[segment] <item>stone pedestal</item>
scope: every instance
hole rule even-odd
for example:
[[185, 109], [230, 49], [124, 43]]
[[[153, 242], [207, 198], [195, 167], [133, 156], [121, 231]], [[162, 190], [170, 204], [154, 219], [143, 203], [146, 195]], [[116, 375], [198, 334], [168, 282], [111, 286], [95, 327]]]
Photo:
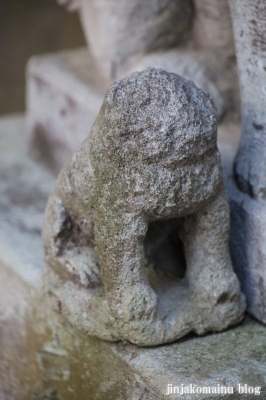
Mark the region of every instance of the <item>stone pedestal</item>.
[[[150, 400], [175, 399], [180, 396], [172, 394], [166, 395], [168, 385], [190, 387], [214, 387], [225, 386], [234, 388], [235, 399], [249, 399], [253, 398], [249, 393], [238, 394], [238, 384], [261, 388], [261, 398], [265, 397], [266, 371], [265, 344], [265, 328], [252, 320], [247, 320], [239, 326], [227, 332], [209, 335], [201, 338], [193, 336], [171, 345], [152, 348], [141, 348], [125, 343], [110, 343], [88, 336], [70, 326], [60, 315], [60, 310], [54, 311], [47, 309], [42, 316], [47, 319], [45, 323], [40, 317], [43, 307], [39, 305], [26, 324], [25, 346], [27, 365], [24, 371], [28, 381], [20, 399], [46, 399], [83, 400], [87, 399], [100, 400]], [[188, 400], [199, 398], [205, 400], [212, 398], [221, 399], [225, 397], [217, 390], [214, 395], [206, 394], [196, 395], [192, 393], [184, 394], [181, 398]]]
[[[110, 343], [88, 336], [81, 331], [71, 326], [61, 314], [60, 304], [51, 308], [49, 298], [43, 298], [40, 283], [43, 262], [40, 233], [45, 203], [54, 181], [53, 176], [43, 167], [29, 158], [26, 153], [27, 141], [23, 119], [15, 117], [0, 120], [0, 152], [1, 156], [0, 197], [1, 220], [0, 229], [0, 237], [1, 249], [9, 249], [0, 253], [0, 316], [1, 320], [0, 345], [0, 400], [88, 400], [160, 400], [165, 398], [176, 399], [177, 395], [166, 396], [167, 385], [179, 386], [196, 385], [203, 387], [234, 386], [234, 399], [253, 399], [255, 394], [238, 394], [238, 385], [244, 386], [261, 387], [260, 393], [261, 398], [265, 398], [266, 372], [266, 328], [253, 320], [247, 319], [239, 326], [222, 333], [198, 337], [192, 335], [171, 345], [148, 348], [141, 348], [125, 343]], [[181, 397], [187, 400], [200, 399], [221, 399], [228, 398], [218, 392], [214, 394], [185, 394]]]
[[87, 49], [82, 49], [42, 56], [34, 56], [29, 62], [27, 70], [27, 121], [31, 144], [31, 153], [37, 159], [42, 161], [51, 168], [54, 172], [58, 172], [67, 159], [88, 135], [101, 106], [104, 94], [107, 89], [99, 76]]

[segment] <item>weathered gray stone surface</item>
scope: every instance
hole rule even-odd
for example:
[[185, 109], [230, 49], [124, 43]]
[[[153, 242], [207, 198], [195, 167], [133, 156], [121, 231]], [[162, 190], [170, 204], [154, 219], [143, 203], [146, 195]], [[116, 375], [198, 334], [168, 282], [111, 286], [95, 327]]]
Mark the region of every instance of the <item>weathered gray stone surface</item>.
[[[59, 303], [53, 312], [43, 300], [32, 299], [31, 292], [39, 280], [32, 279], [30, 287], [26, 282], [31, 269], [27, 261], [19, 274], [16, 273], [15, 260], [19, 261], [22, 266], [24, 261], [18, 246], [13, 246], [13, 252], [16, 256], [4, 267], [2, 257], [6, 255], [1, 251], [0, 256], [0, 394], [1, 400], [45, 400], [49, 399], [66, 400], [125, 400], [154, 400], [166, 398], [174, 399], [178, 396], [164, 396], [168, 382], [174, 385], [186, 384], [215, 385], [232, 384], [236, 389], [238, 384], [256, 386], [262, 386], [262, 392], [259, 398], [265, 398], [266, 339], [265, 327], [254, 321], [249, 321], [225, 332], [213, 334], [198, 338], [194, 335], [170, 345], [153, 348], [141, 348], [124, 343], [112, 344], [91, 337], [70, 325], [60, 314]], [[23, 118], [12, 117], [0, 120], [0, 144], [1, 158], [8, 154], [15, 164], [20, 153], [26, 154], [27, 142]], [[40, 226], [33, 233], [35, 237], [33, 246], [33, 238], [24, 242], [24, 251], [32, 254], [33, 265], [39, 277], [39, 251], [41, 247]], [[226, 125], [220, 129], [220, 146], [223, 161], [230, 162], [229, 142], [231, 137], [230, 133], [238, 129], [233, 125]], [[214, 395], [212, 399], [255, 399], [254, 395], [238, 395], [236, 390], [234, 397]], [[33, 177], [37, 192], [47, 178], [47, 171], [39, 166], [39, 171], [44, 171], [37, 182]], [[13, 224], [9, 236], [18, 235], [23, 242], [25, 234]], [[21, 208], [21, 213], [27, 213], [27, 208], [21, 197], [17, 196], [17, 201]], [[44, 204], [40, 197], [35, 197], [35, 207], [41, 210]], [[30, 168], [27, 177], [30, 182], [35, 173], [34, 168]], [[35, 304], [35, 312], [30, 314], [29, 304]], [[10, 190], [14, 190], [14, 181], [8, 179]], [[181, 397], [187, 400], [195, 400], [195, 395]], [[212, 397], [200, 396], [204, 400]], [[12, 208], [5, 213], [12, 214]], [[5, 226], [1, 223], [0, 230]]]
[[58, 173], [62, 166], [87, 136], [100, 108], [107, 86], [102, 83], [93, 62], [86, 48], [72, 51], [42, 56], [33, 57], [29, 62], [27, 72], [27, 126], [29, 131], [31, 143], [31, 154], [54, 171]]
[[[43, 220], [43, 215], [48, 196], [51, 191], [54, 181], [53, 176], [42, 167], [28, 157], [27, 151], [26, 132], [24, 117], [18, 116], [9, 116], [1, 119], [0, 130], [0, 224], [0, 245], [1, 261], [7, 265], [12, 265], [16, 273], [22, 277], [31, 285], [36, 286], [40, 284], [41, 272], [44, 263], [43, 250], [39, 238]], [[34, 247], [34, 252], [30, 249]]]
[[[50, 395], [51, 399], [80, 400], [91, 398], [95, 400], [149, 400], [178, 399], [177, 395], [166, 395], [169, 382], [176, 386], [186, 385], [209, 386], [228, 386], [234, 388], [234, 395], [204, 395], [184, 394], [181, 398], [188, 400], [200, 399], [253, 399], [258, 396], [238, 393], [238, 384], [260, 388], [260, 399], [266, 396], [266, 350], [265, 327], [251, 320], [247, 320], [239, 326], [226, 332], [209, 335], [200, 338], [192, 335], [183, 340], [170, 345], [153, 348], [140, 348], [126, 343], [111, 344], [89, 336], [78, 329], [70, 326], [58, 312], [43, 312], [46, 322], [34, 315], [27, 323], [26, 349], [28, 349], [25, 376], [29, 378], [18, 399], [44, 399]], [[38, 311], [42, 310], [42, 306], [37, 306]]]
[[264, 201], [258, 201], [251, 198], [247, 194], [243, 193], [235, 186], [235, 182], [231, 180], [229, 189], [231, 209], [231, 251], [233, 263], [237, 274], [241, 283], [241, 287], [247, 298], [248, 311], [259, 320], [266, 323], [266, 205]]
[[[47, 206], [43, 236], [47, 267], [46, 290], [52, 291], [71, 321], [91, 334], [110, 340], [125, 339], [141, 345], [153, 345], [172, 341], [192, 331], [202, 334], [208, 331], [219, 331], [241, 320], [245, 307], [245, 302], [231, 264], [228, 247], [229, 233], [229, 211], [222, 182], [220, 158], [216, 143], [217, 136], [214, 106], [209, 96], [199, 89], [191, 82], [162, 70], [150, 69], [130, 76], [111, 86], [107, 93], [98, 117], [89, 136], [62, 170]], [[181, 280], [170, 275], [164, 279], [148, 268], [146, 258], [166, 240], [173, 241], [175, 249], [178, 242], [178, 236], [182, 240], [187, 267], [185, 278]]]
[[238, 64], [238, 69], [241, 93], [241, 114], [242, 118], [241, 139], [235, 162], [235, 178], [239, 188], [242, 192], [257, 200], [266, 200], [266, 115], [265, 111], [266, 107], [266, 94], [265, 79], [266, 65], [265, 61], [266, 57], [266, 48], [265, 44], [266, 32], [266, 7], [265, 2], [258, 0], [230, 0], [232, 18], [234, 25], [234, 32]]
[[25, 369], [27, 365], [25, 342], [25, 318], [36, 289], [40, 287], [42, 270], [44, 261], [41, 239], [41, 232], [44, 209], [55, 178], [42, 167], [28, 157], [27, 150], [28, 146], [24, 116], [16, 115], [0, 118], [0, 361], [0, 400], [30, 399], [22, 394], [26, 379]]
[[222, 155], [223, 171], [225, 184], [230, 201], [231, 214], [230, 233], [230, 248], [234, 269], [240, 281], [242, 290], [245, 294], [247, 302], [247, 308], [248, 312], [262, 322], [266, 323], [266, 289], [265, 285], [266, 273], [266, 254], [265, 247], [266, 239], [265, 235], [266, 227], [266, 206], [264, 201], [259, 201], [252, 198], [239, 190], [235, 182], [233, 174], [233, 162], [237, 149], [240, 136], [240, 126], [232, 125], [220, 126], [220, 133], [219, 148]]

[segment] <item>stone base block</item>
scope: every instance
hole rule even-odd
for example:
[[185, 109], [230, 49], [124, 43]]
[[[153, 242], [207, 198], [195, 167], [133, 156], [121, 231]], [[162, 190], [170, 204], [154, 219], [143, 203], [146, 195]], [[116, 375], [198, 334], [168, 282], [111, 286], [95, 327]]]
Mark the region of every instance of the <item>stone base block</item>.
[[100, 108], [104, 94], [107, 88], [98, 75], [92, 59], [86, 49], [71, 51], [41, 56], [36, 56], [30, 59], [27, 70], [27, 118], [31, 144], [31, 151], [35, 158], [42, 161], [57, 173], [68, 158], [88, 135]]
[[[259, 390], [262, 399], [266, 397], [265, 350], [266, 343], [265, 328], [257, 323], [248, 319], [238, 327], [223, 333], [210, 335], [200, 338], [193, 335], [171, 345], [151, 348], [141, 348], [125, 343], [109, 343], [90, 336], [70, 325], [60, 314], [60, 307], [53, 311], [39, 300], [35, 300], [35, 309], [26, 322], [25, 348], [27, 357], [27, 366], [24, 373], [27, 380], [19, 400], [39, 399], [72, 400], [157, 400], [182, 398], [186, 400], [203, 399], [201, 400], [231, 398], [230, 394], [225, 395], [221, 388], [233, 391], [235, 399], [253, 399], [255, 395], [248, 392], [239, 393], [241, 388], [248, 387]], [[180, 396], [173, 387], [177, 387], [185, 392]]]
[[231, 211], [231, 254], [235, 270], [241, 283], [242, 291], [246, 294], [247, 302], [248, 312], [255, 317], [266, 324], [266, 206], [265, 202], [253, 200], [248, 196], [237, 189], [233, 181], [231, 180], [229, 188]]

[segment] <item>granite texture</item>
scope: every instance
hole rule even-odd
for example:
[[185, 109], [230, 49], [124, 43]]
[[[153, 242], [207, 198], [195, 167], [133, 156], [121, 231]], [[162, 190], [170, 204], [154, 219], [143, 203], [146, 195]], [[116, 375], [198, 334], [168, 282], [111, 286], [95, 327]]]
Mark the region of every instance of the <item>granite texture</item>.
[[[72, 322], [89, 333], [108, 340], [125, 340], [142, 345], [154, 345], [172, 341], [192, 331], [202, 334], [208, 331], [220, 331], [241, 320], [245, 309], [245, 302], [231, 264], [228, 246], [229, 234], [229, 210], [222, 181], [220, 157], [216, 144], [217, 136], [215, 110], [210, 96], [185, 79], [162, 70], [148, 69], [142, 72], [137, 72], [111, 86], [107, 93], [98, 117], [88, 137], [62, 170], [47, 205], [43, 235], [46, 262], [45, 285], [46, 291], [54, 294], [62, 309]], [[171, 247], [183, 246], [185, 266], [177, 257], [175, 268], [168, 274], [164, 264], [156, 271], [156, 263], [149, 267], [149, 256], [165, 242]], [[186, 269], [184, 279], [180, 279], [182, 267]], [[160, 273], [167, 275], [160, 279]]]
[[230, 114], [230, 119], [236, 112], [236, 105], [238, 98], [238, 94], [236, 84], [236, 72], [233, 61], [227, 63], [223, 61], [213, 52], [208, 49], [201, 49], [201, 52], [197, 49], [182, 49], [178, 48], [162, 52], [155, 52], [147, 55], [142, 59], [135, 62], [129, 70], [129, 72], [140, 71], [149, 67], [161, 68], [169, 72], [175, 73], [187, 79], [191, 80], [200, 88], [211, 95], [216, 108], [216, 113], [218, 120]]

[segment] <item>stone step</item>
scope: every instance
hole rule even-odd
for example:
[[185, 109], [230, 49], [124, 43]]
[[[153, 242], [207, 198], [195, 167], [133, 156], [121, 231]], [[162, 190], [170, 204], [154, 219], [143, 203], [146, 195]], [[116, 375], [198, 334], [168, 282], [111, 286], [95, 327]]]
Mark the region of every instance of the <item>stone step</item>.
[[[42, 400], [46, 399], [61, 400], [157, 400], [179, 398], [172, 387], [188, 387], [188, 391], [195, 390], [195, 386], [207, 388], [203, 391], [213, 390], [213, 394], [202, 394], [184, 393], [181, 398], [188, 400], [216, 398], [253, 399], [255, 394], [250, 392], [259, 386], [261, 399], [266, 397], [266, 328], [248, 317], [240, 325], [222, 333], [215, 333], [200, 337], [191, 335], [170, 345], [147, 348], [140, 348], [127, 343], [109, 343], [86, 335], [69, 324], [61, 315], [60, 303], [56, 308], [49, 308], [49, 299], [43, 298], [40, 286], [43, 262], [41, 236], [42, 217], [46, 200], [54, 182], [54, 177], [42, 166], [27, 156], [28, 139], [22, 117], [0, 118], [0, 151], [1, 155], [0, 178], [0, 207], [1, 213], [0, 236], [1, 249], [0, 256], [0, 360], [0, 400]], [[225, 397], [221, 392], [221, 386], [234, 387], [234, 395]], [[231, 148], [226, 139], [229, 128], [224, 127], [224, 140], [220, 140], [221, 149]], [[228, 151], [223, 157], [229, 164], [232, 157]], [[238, 393], [239, 385], [244, 394]]]
[[100, 108], [104, 94], [107, 88], [100, 78], [88, 50], [86, 48], [41, 56], [35, 56], [30, 59], [27, 69], [27, 123], [31, 140], [31, 151], [35, 158], [42, 161], [57, 173], [64, 163], [89, 133]]

